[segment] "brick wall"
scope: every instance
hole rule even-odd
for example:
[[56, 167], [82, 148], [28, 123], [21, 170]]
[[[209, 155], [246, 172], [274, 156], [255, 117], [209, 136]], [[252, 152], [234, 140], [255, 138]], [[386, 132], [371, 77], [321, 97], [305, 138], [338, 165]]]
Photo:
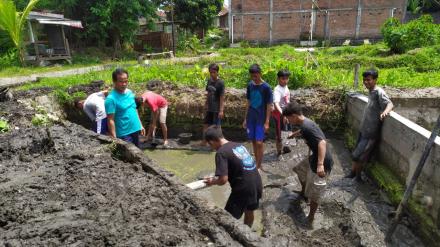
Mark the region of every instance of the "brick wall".
[[[242, 40], [265, 42], [270, 42], [270, 7], [272, 2], [272, 42], [291, 41], [307, 40], [310, 34], [310, 27], [312, 8], [312, 0], [231, 0], [231, 12], [234, 17], [233, 36], [234, 42]], [[314, 39], [322, 40], [328, 38], [331, 40], [348, 39], [355, 39], [358, 26], [358, 38], [380, 38], [380, 27], [391, 15], [391, 11], [394, 7], [394, 17], [402, 19], [404, 12], [405, 0], [316, 0], [320, 10], [316, 10], [316, 16], [313, 34]], [[359, 3], [361, 8], [360, 22], [358, 24], [358, 11]]]

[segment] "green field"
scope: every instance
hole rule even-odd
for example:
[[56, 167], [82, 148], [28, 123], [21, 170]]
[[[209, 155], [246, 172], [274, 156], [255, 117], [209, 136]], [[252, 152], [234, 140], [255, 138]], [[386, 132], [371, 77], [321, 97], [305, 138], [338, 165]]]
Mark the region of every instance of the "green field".
[[[436, 46], [421, 48], [397, 55], [391, 54], [384, 44], [379, 43], [374, 45], [366, 45], [354, 47], [318, 48], [311, 56], [306, 52], [297, 52], [292, 46], [284, 45], [267, 48], [230, 48], [217, 50], [220, 56], [205, 58], [194, 64], [175, 63], [171, 64], [164, 60], [155, 61], [150, 67], [134, 66], [128, 68], [130, 75], [130, 81], [134, 83], [142, 83], [153, 79], [157, 79], [185, 85], [201, 87], [205, 84], [205, 80], [208, 76], [207, 65], [212, 62], [221, 63], [220, 75], [226, 81], [226, 86], [236, 88], [243, 88], [249, 79], [247, 69], [253, 63], [258, 63], [262, 66], [264, 79], [272, 85], [276, 85], [276, 74], [279, 69], [288, 68], [292, 73], [290, 84], [290, 88], [311, 87], [319, 86], [324, 88], [351, 87], [353, 83], [355, 63], [361, 64], [361, 71], [373, 67], [378, 68], [380, 73], [379, 84], [400, 88], [413, 88], [440, 87], [440, 46]], [[46, 78], [37, 83], [24, 85], [21, 89], [50, 86], [62, 89], [74, 85], [87, 83], [99, 79], [111, 84], [111, 70], [58, 78]]]

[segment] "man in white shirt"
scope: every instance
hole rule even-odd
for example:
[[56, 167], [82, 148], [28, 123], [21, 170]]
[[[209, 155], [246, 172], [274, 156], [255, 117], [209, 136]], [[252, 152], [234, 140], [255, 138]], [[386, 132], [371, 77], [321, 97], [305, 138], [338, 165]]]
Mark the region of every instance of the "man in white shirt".
[[107, 134], [108, 130], [107, 123], [107, 117], [105, 109], [105, 99], [108, 94], [108, 89], [100, 92], [94, 93], [88, 96], [85, 100], [75, 99], [74, 103], [76, 108], [83, 110], [93, 123], [92, 130], [99, 134]]
[[277, 75], [278, 81], [278, 85], [274, 89], [273, 93], [274, 109], [272, 112], [272, 117], [274, 120], [276, 127], [276, 141], [277, 155], [280, 156], [282, 152], [282, 148], [281, 131], [286, 130], [287, 124], [287, 119], [283, 115], [283, 110], [287, 105], [290, 101], [290, 92], [287, 85], [289, 80], [290, 72], [286, 70], [280, 70]]

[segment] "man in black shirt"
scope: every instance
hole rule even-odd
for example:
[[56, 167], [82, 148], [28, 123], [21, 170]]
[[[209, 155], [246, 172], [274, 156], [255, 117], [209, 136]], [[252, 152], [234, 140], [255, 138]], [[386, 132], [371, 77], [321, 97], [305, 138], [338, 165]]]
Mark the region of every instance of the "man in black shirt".
[[309, 223], [312, 223], [321, 198], [325, 190], [326, 184], [325, 180], [331, 172], [333, 161], [332, 157], [327, 147], [326, 138], [324, 134], [317, 124], [303, 115], [301, 106], [295, 103], [289, 103], [286, 107], [283, 113], [287, 118], [290, 123], [299, 127], [299, 130], [293, 133], [292, 136], [302, 136], [311, 151], [308, 161], [303, 162], [293, 169], [296, 171], [302, 186], [302, 195], [310, 199], [310, 212], [308, 216]]
[[[207, 96], [205, 105], [206, 111], [203, 128], [203, 133], [205, 133], [206, 129], [210, 126], [214, 125], [219, 126], [221, 125], [221, 120], [224, 116], [224, 94], [225, 90], [224, 81], [219, 78], [219, 66], [216, 64], [210, 64], [209, 67], [210, 78], [207, 81], [206, 92], [207, 90]], [[201, 146], [206, 146], [205, 140], [202, 140]]]
[[262, 195], [262, 183], [260, 175], [256, 167], [255, 161], [245, 147], [241, 144], [230, 142], [225, 139], [220, 128], [216, 126], [210, 126], [205, 133], [205, 139], [210, 146], [217, 152], [215, 157], [216, 167], [215, 177], [211, 178], [206, 178], [205, 182], [208, 186], [213, 185], [223, 185], [228, 181], [231, 187], [231, 193], [224, 209], [238, 220], [244, 213], [244, 223], [250, 227], [252, 226], [254, 218], [254, 210], [258, 209], [259, 205], [259, 201]]

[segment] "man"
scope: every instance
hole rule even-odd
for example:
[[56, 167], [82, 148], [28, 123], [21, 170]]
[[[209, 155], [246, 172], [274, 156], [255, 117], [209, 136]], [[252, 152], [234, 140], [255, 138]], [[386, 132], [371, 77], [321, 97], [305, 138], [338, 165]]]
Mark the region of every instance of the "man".
[[361, 124], [360, 131], [356, 146], [352, 154], [353, 163], [351, 173], [345, 177], [348, 178], [352, 178], [356, 177], [356, 181], [362, 182], [361, 174], [363, 167], [370, 159], [374, 149], [376, 148], [380, 136], [380, 132], [383, 120], [393, 110], [393, 104], [384, 90], [377, 86], [378, 72], [377, 70], [371, 69], [363, 73], [363, 82], [365, 86], [369, 91], [368, 99], [369, 98], [368, 104], [364, 112], [363, 119]]
[[92, 130], [99, 134], [107, 134], [108, 130], [107, 123], [107, 116], [105, 110], [105, 99], [108, 94], [108, 90], [103, 91], [94, 93], [88, 96], [85, 101], [78, 98], [74, 100], [74, 104], [76, 108], [83, 110], [89, 118], [93, 123]]
[[[215, 63], [209, 65], [209, 69], [210, 77], [207, 81], [207, 85], [206, 88], [207, 94], [205, 106], [206, 110], [203, 128], [203, 133], [205, 133], [206, 129], [210, 126], [214, 125], [219, 126], [221, 125], [221, 120], [224, 116], [224, 94], [225, 90], [224, 81], [219, 78], [219, 66]], [[201, 146], [207, 146], [204, 138], [201, 143]]]
[[206, 178], [205, 182], [208, 186], [213, 185], [223, 185], [228, 181], [231, 187], [231, 192], [225, 208], [234, 218], [239, 219], [244, 214], [244, 223], [250, 227], [252, 226], [254, 219], [254, 210], [258, 209], [260, 200], [262, 195], [262, 181], [253, 158], [242, 144], [231, 142], [225, 139], [220, 128], [216, 126], [210, 126], [205, 133], [205, 139], [210, 146], [216, 151], [215, 164], [216, 162], [216, 177], [212, 178]]
[[143, 107], [148, 107], [151, 111], [151, 122], [147, 133], [146, 140], [148, 141], [153, 139], [156, 128], [157, 122], [159, 121], [163, 137], [164, 143], [163, 142], [164, 147], [168, 147], [168, 132], [166, 122], [168, 103], [166, 99], [162, 96], [158, 94], [151, 91], [145, 91], [141, 96], [136, 99], [137, 104]]
[[283, 148], [282, 143], [281, 132], [282, 130], [286, 131], [288, 128], [287, 119], [283, 115], [283, 110], [290, 101], [290, 92], [287, 84], [288, 84], [290, 73], [288, 70], [280, 70], [277, 74], [278, 85], [274, 88], [273, 95], [274, 109], [272, 112], [272, 118], [274, 119], [276, 131], [276, 142], [277, 156], [280, 157]]
[[273, 98], [272, 91], [268, 83], [263, 80], [260, 66], [257, 64], [252, 64], [249, 70], [251, 80], [247, 87], [246, 98], [247, 96], [247, 103], [246, 107], [247, 109], [244, 122], [243, 123], [243, 128], [247, 129], [248, 138], [252, 143], [257, 166], [258, 170], [262, 169], [262, 164], [264, 151], [264, 147], [263, 143], [265, 135], [269, 128], [269, 122], [272, 109]]
[[310, 211], [307, 218], [310, 225], [312, 225], [317, 208], [325, 190], [325, 182], [318, 183], [316, 182], [328, 177], [331, 171], [333, 163], [333, 160], [327, 147], [326, 138], [324, 134], [317, 124], [304, 116], [301, 106], [295, 103], [289, 103], [284, 110], [283, 113], [290, 123], [299, 127], [299, 130], [293, 133], [290, 137], [297, 136], [302, 136], [308, 146], [311, 153], [308, 159], [302, 162], [293, 169], [297, 174], [302, 186], [301, 194], [310, 200]]
[[139, 134], [145, 135], [145, 130], [143, 127], [136, 108], [135, 96], [131, 90], [127, 89], [128, 83], [128, 73], [125, 69], [117, 68], [112, 74], [113, 84], [114, 88], [105, 100], [105, 107], [108, 120], [108, 125], [109, 135], [115, 138], [119, 138], [125, 141], [133, 143], [134, 145], [139, 146]]

